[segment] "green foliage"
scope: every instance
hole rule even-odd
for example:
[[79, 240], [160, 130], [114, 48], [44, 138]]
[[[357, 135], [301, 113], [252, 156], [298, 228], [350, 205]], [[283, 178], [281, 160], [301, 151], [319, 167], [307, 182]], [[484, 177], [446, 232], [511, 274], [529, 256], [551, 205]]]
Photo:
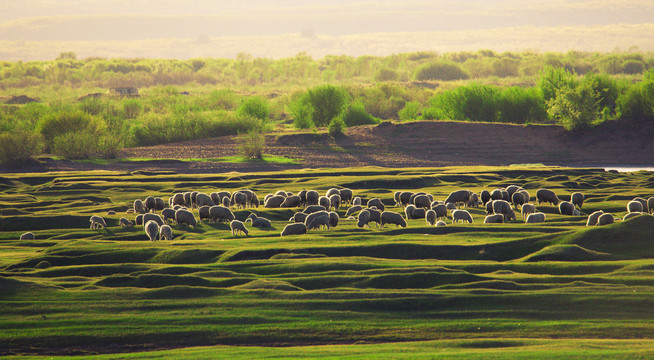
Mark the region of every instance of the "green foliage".
[[244, 158], [249, 159], [263, 159], [263, 154], [265, 150], [265, 135], [257, 130], [251, 130], [246, 133], [239, 136], [238, 141], [238, 145], [240, 153]]
[[529, 123], [542, 123], [546, 122], [548, 116], [545, 104], [539, 88], [534, 88], [510, 87], [501, 90], [496, 99], [498, 103], [496, 111], [496, 121], [506, 123], [526, 124]]
[[308, 90], [306, 95], [308, 103], [312, 105], [313, 111], [312, 120], [316, 127], [325, 127], [329, 125], [334, 118], [338, 117], [345, 107], [348, 101], [348, 95], [344, 89], [331, 85], [325, 84]]
[[419, 81], [430, 80], [439, 80], [446, 81], [468, 79], [469, 75], [456, 63], [444, 62], [438, 62], [434, 63], [427, 63], [422, 65], [417, 68], [414, 74], [414, 79]]
[[574, 88], [576, 81], [573, 74], [560, 67], [546, 66], [541, 72], [538, 84], [543, 96], [544, 101], [547, 102], [554, 98], [558, 90], [564, 88]]
[[627, 91], [620, 95], [616, 102], [617, 111], [622, 119], [633, 121], [654, 121], [654, 69], [650, 69], [643, 75], [643, 81], [639, 84], [629, 87]]
[[418, 119], [418, 116], [421, 108], [421, 104], [417, 102], [413, 101], [405, 102], [405, 106], [398, 113], [399, 119], [404, 121], [409, 120], [414, 120]]
[[455, 89], [441, 93], [430, 99], [430, 106], [423, 110], [422, 119], [447, 119], [492, 122], [496, 120], [497, 104], [496, 98], [500, 90], [493, 86], [474, 84], [467, 86], [462, 86]]
[[622, 72], [626, 74], [641, 74], [645, 70], [645, 66], [642, 61], [633, 59], [629, 59], [631, 60], [627, 60], [622, 63]]
[[295, 128], [300, 129], [308, 129], [314, 127], [315, 125], [313, 122], [313, 108], [309, 102], [307, 96], [300, 96], [288, 105], [288, 110], [293, 120], [293, 124]]
[[[346, 109], [338, 116], [347, 127], [365, 125], [378, 124], [381, 120], [373, 116], [366, 112], [364, 105], [360, 101], [356, 101], [347, 105]], [[332, 125], [330, 122], [330, 129]]]
[[587, 81], [583, 81], [572, 87], [563, 87], [557, 89], [555, 97], [548, 101], [548, 114], [567, 130], [575, 131], [590, 127], [596, 121], [600, 118], [599, 95], [596, 89], [596, 81], [588, 77]]
[[53, 140], [51, 150], [53, 154], [69, 159], [87, 159], [96, 153], [98, 140], [95, 134], [84, 132], [67, 132], [56, 136]]
[[346, 125], [342, 118], [340, 117], [336, 117], [331, 120], [328, 126], [328, 132], [331, 136], [336, 137], [343, 135], [343, 131], [346, 126]]
[[[48, 151], [52, 150], [56, 138], [63, 135], [71, 133], [83, 133], [86, 135], [78, 135], [79, 139], [96, 138], [99, 136], [103, 124], [97, 119], [79, 110], [66, 110], [64, 109], [50, 114], [37, 123], [37, 130], [42, 135], [45, 142], [45, 150]], [[76, 136], [69, 136], [61, 138], [59, 147], [60, 151], [65, 144], [73, 144], [75, 141], [68, 141]], [[71, 152], [76, 154], [76, 151]]]
[[238, 116], [248, 116], [256, 118], [262, 120], [267, 120], [269, 116], [270, 112], [270, 106], [269, 102], [265, 99], [261, 97], [257, 96], [251, 96], [253, 97], [248, 97], [242, 100], [237, 112]]
[[42, 138], [37, 134], [22, 130], [11, 132], [7, 132], [0, 134], [0, 164], [4, 166], [19, 166], [29, 162], [37, 155], [39, 154], [42, 148]]
[[125, 118], [130, 119], [135, 119], [140, 115], [143, 110], [143, 105], [140, 100], [136, 99], [129, 99], [122, 102], [122, 107]]
[[399, 80], [398, 79], [398, 75], [396, 71], [392, 69], [386, 68], [380, 68], [374, 75], [373, 79], [378, 82], [395, 81]]

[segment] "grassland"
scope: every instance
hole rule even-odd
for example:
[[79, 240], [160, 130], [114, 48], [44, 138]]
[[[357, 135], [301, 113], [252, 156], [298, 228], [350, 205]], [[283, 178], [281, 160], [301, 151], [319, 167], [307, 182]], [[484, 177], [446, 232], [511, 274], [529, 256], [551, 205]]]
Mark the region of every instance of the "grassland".
[[[519, 184], [533, 195], [539, 187], [552, 188], [562, 200], [576, 190], [585, 193], [584, 215], [599, 209], [623, 216], [630, 198], [654, 195], [654, 176], [651, 172], [617, 173], [588, 169], [515, 166], [506, 168], [479, 167], [424, 169], [363, 168], [298, 170], [271, 173], [192, 175], [150, 172], [82, 172], [23, 174], [5, 174], [0, 180], [0, 350], [1, 356], [87, 356], [137, 358], [261, 358], [265, 357], [358, 358], [507, 358], [524, 357], [649, 358], [653, 353], [654, 217], [644, 216], [604, 227], [585, 228], [586, 216], [560, 216], [553, 206], [537, 206], [549, 217], [545, 224], [527, 225], [520, 221], [506, 224], [482, 225], [485, 210], [472, 208], [474, 224], [449, 224], [443, 228], [428, 227], [423, 220], [410, 220], [408, 228], [358, 229], [353, 221], [344, 219], [333, 229], [280, 239], [279, 233], [295, 209], [254, 209], [260, 215], [272, 219], [274, 230], [251, 229], [249, 237], [233, 237], [226, 224], [202, 224], [196, 229], [174, 226], [175, 240], [150, 242], [140, 228], [118, 228], [118, 220], [136, 199], [150, 195], [168, 198], [172, 193], [194, 189], [205, 192], [251, 188], [261, 197], [276, 190], [327, 189], [333, 186], [349, 187], [365, 199], [379, 196], [392, 209], [392, 197], [395, 190], [424, 190], [442, 201], [453, 189], [466, 188], [476, 191]], [[93, 214], [103, 215], [114, 209], [118, 215], [106, 216], [108, 229], [88, 230], [88, 218]], [[36, 233], [35, 241], [16, 240], [25, 230]], [[236, 218], [243, 220], [253, 209], [235, 210]]]

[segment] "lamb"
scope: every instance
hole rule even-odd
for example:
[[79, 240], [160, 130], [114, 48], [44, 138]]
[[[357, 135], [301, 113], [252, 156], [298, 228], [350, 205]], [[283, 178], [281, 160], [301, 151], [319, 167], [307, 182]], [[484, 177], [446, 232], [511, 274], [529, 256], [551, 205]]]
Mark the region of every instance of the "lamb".
[[602, 226], [612, 224], [614, 221], [615, 220], [612, 214], [608, 213], [603, 213], [605, 214], [600, 215], [598, 219], [597, 226]]
[[231, 198], [232, 194], [228, 191], [218, 191], [217, 194], [221, 201], [226, 197], [231, 200]]
[[196, 198], [199, 193], [198, 191], [192, 191], [190, 196], [191, 204], [191, 208], [197, 207]]
[[338, 209], [340, 206], [342, 200], [340, 195], [338, 194], [334, 194], [329, 197], [330, 206], [334, 208], [334, 210], [338, 210]]
[[493, 214], [491, 215], [487, 215], [484, 220], [485, 225], [486, 224], [495, 223], [504, 223], [504, 218], [503, 214]]
[[27, 232], [22, 234], [21, 233], [20, 240], [35, 240], [35, 234], [31, 232]]
[[306, 194], [306, 205], [318, 205], [320, 196], [318, 192], [314, 190], [308, 190]]
[[169, 219], [174, 221], [175, 217], [175, 209], [168, 208], [161, 210], [161, 215], [163, 218], [164, 223], [168, 223], [167, 222]]
[[299, 222], [304, 223], [308, 214], [306, 214], [302, 212], [297, 212], [288, 220], [294, 222]]
[[204, 193], [198, 193], [196, 196], [196, 200], [195, 202], [197, 207], [199, 208], [203, 206], [214, 206], [215, 204], [212, 200], [210, 195], [208, 195]]
[[504, 200], [494, 200], [492, 203], [493, 214], [502, 214], [504, 217], [505, 221], [514, 220], [516, 220], [515, 213], [511, 207], [510, 203]]
[[635, 212], [639, 212], [639, 213], [644, 211], [644, 210], [642, 205], [643, 204], [636, 200], [631, 200], [627, 205], [627, 211], [630, 213]]
[[431, 208], [434, 210], [436, 214], [436, 218], [438, 219], [447, 217], [447, 207], [443, 204], [439, 204]]
[[571, 194], [571, 201], [570, 201], [574, 206], [578, 206], [580, 210], [582, 208], [584, 200], [584, 195], [580, 192], [575, 192]]
[[243, 235], [248, 236], [248, 231], [244, 223], [238, 220], [232, 220], [230, 223], [230, 227], [233, 236], [236, 236], [240, 233], [245, 234]]
[[144, 229], [147, 236], [149, 237], [150, 241], [154, 241], [157, 240], [159, 233], [159, 224], [157, 224], [154, 220], [150, 220], [144, 225]]
[[[436, 212], [432, 209], [431, 209], [427, 211], [425, 216], [425, 220], [430, 226], [434, 226], [436, 221]], [[382, 217], [383, 215], [385, 213], [382, 213]], [[383, 218], [382, 221], [383, 223]]]
[[337, 226], [339, 222], [340, 218], [337, 212], [332, 211], [330, 212], [329, 213], [329, 226], [332, 227], [332, 228]]
[[326, 211], [328, 209], [323, 206], [319, 205], [310, 205], [306, 207], [302, 212], [306, 214], [310, 214], [316, 212], [322, 211]]
[[154, 197], [150, 196], [148, 196], [145, 200], [145, 204], [146, 212], [150, 212], [150, 211], [154, 212], [155, 210], [156, 205], [156, 201]]
[[574, 205], [570, 202], [566, 201], [562, 201], [558, 206], [560, 214], [563, 215], [574, 215], [574, 211], [575, 209]]
[[185, 192], [183, 193], [184, 199], [184, 203], [183, 205], [188, 208], [189, 208], [192, 206], [191, 197], [191, 192]]
[[643, 212], [648, 212], [648, 205], [647, 200], [641, 197], [637, 197], [632, 200], [640, 202], [642, 204]]
[[471, 214], [466, 210], [461, 210], [457, 209], [452, 211], [452, 218], [453, 223], [460, 221], [466, 222], [473, 223], [473, 220]]
[[205, 219], [211, 220], [210, 211], [211, 206], [206, 205], [202, 205], [204, 206], [199, 207], [198, 211], [199, 215], [199, 220], [201, 223]]
[[326, 192], [325, 197], [327, 197], [328, 198], [335, 194], [339, 195], [340, 197], [341, 193], [340, 190], [336, 188], [331, 188]]
[[360, 197], [355, 197], [352, 201], [352, 205], [355, 206], [360, 205], [358, 206], [362, 205], [362, 201]]
[[462, 190], [458, 190], [454, 191], [446, 198], [445, 203], [451, 202], [452, 203], [456, 204], [463, 203], [464, 205], [468, 203], [471, 193], [469, 190], [463, 189]]
[[379, 198], [373, 198], [369, 200], [368, 199], [367, 206], [368, 208], [375, 207], [380, 210], [383, 211], [385, 210], [385, 206]]
[[406, 206], [404, 210], [406, 218], [407, 219], [412, 219], [412, 213], [417, 209], [414, 204], [410, 204]]
[[357, 212], [362, 210], [363, 209], [362, 206], [358, 205], [350, 207], [348, 210], [347, 210], [345, 215], [346, 217], [352, 215]]
[[146, 213], [146, 208], [144, 203], [140, 199], [136, 199], [138, 200], [135, 200], [133, 205], [135, 213], [142, 214]]
[[442, 220], [438, 220], [440, 221], [437, 221], [435, 226], [438, 227], [442, 227], [446, 226], [446, 223]]
[[176, 211], [175, 216], [176, 221], [178, 225], [181, 224], [185, 224], [190, 226], [197, 227], [197, 221], [191, 211], [184, 209], [180, 209]]
[[283, 202], [281, 203], [280, 207], [283, 208], [296, 208], [300, 206], [302, 201], [299, 195], [293, 195], [285, 198]]
[[559, 201], [558, 197], [556, 195], [553, 191], [546, 189], [539, 189], [536, 195], [538, 203], [546, 202], [549, 203], [554, 206], [558, 205]]
[[525, 203], [528, 203], [531, 199], [530, 195], [529, 194], [526, 190], [522, 189], [521, 189], [516, 192], [522, 194], [524, 199]]
[[309, 227], [309, 226], [314, 219], [321, 216], [325, 216], [329, 218], [329, 213], [326, 211], [318, 211], [320, 212], [315, 212], [308, 215], [305, 220], [304, 223], [307, 227], [308, 229]]
[[231, 221], [235, 219], [233, 212], [229, 208], [217, 205], [210, 207], [209, 211], [210, 215], [211, 222], [216, 222]]
[[417, 208], [413, 210], [411, 214], [411, 219], [425, 219], [426, 217], [426, 210], [423, 208]]
[[359, 213], [358, 218], [357, 227], [360, 228], [366, 226], [370, 227], [368, 223], [370, 218], [370, 212], [367, 211], [367, 210], [363, 210]]
[[597, 223], [600, 216], [604, 213], [601, 209], [590, 214], [587, 220], [586, 226], [595, 226]]
[[182, 193], [175, 193], [172, 197], [169, 203], [170, 206], [173, 207], [176, 205], [180, 205], [181, 206], [185, 205], [184, 194]]
[[431, 206], [431, 201], [427, 195], [419, 195], [414, 198], [413, 203], [417, 208], [425, 208], [429, 209]]
[[[239, 192], [234, 192], [232, 195], [230, 202], [230, 205], [236, 206], [236, 208], [245, 208], [247, 204], [247, 197], [245, 193]], [[279, 202], [280, 205], [283, 200]], [[275, 206], [278, 207], [280, 206]]]
[[528, 215], [536, 212], [535, 207], [534, 205], [530, 203], [527, 203], [522, 206], [521, 211], [523, 219], [524, 221]]
[[318, 204], [326, 208], [326, 209], [330, 209], [331, 205], [330, 199], [324, 196], [320, 196], [322, 197], [319, 197], [319, 201]]
[[401, 205], [405, 207], [410, 204], [410, 200], [413, 194], [412, 192], [407, 191], [400, 193], [400, 199]]
[[253, 227], [262, 228], [271, 228], [272, 226], [270, 220], [264, 217], [260, 217], [255, 214], [256, 213], [251, 213], [245, 221], [245, 222], [250, 221], [251, 221]]
[[501, 189], [497, 188], [499, 189], [494, 189], [494, 190], [490, 192], [491, 200], [503, 200], [502, 191], [504, 189]]
[[505, 189], [511, 198], [514, 193], [522, 189], [520, 188], [522, 187], [515, 185], [510, 185], [505, 188]]
[[292, 223], [294, 224], [289, 224], [285, 226], [280, 235], [281, 237], [291, 235], [298, 235], [305, 234], [307, 233], [307, 229], [305, 224], [303, 223]]
[[545, 214], [541, 212], [537, 212], [527, 216], [526, 223], [541, 223], [545, 222]]
[[516, 209], [517, 209], [526, 203], [524, 196], [521, 192], [514, 192], [512, 196], [512, 202]]
[[319, 230], [324, 227], [324, 228], [329, 229], [330, 225], [330, 219], [329, 215], [322, 215], [314, 217], [307, 225], [307, 230], [312, 230], [317, 229]]
[[485, 205], [491, 200], [491, 196], [490, 192], [486, 190], [482, 190], [480, 194], [480, 197], [483, 205]]
[[134, 221], [136, 225], [143, 225], [143, 214], [140, 214], [135, 217], [135, 221]]
[[273, 195], [276, 196], [280, 196], [287, 197], [288, 195], [286, 191], [284, 190], [279, 190]]
[[[230, 207], [230, 201], [231, 197], [223, 197], [222, 200], [222, 206], [228, 208]], [[219, 205], [218, 203], [217, 205]]]
[[159, 240], [164, 240], [162, 239], [169, 240], [173, 240], [174, 236], [173, 235], [172, 228], [168, 225], [164, 224], [166, 225], [162, 225], [159, 229]]
[[267, 208], [279, 208], [286, 199], [286, 197], [284, 196], [278, 195], [274, 195], [270, 197], [264, 202], [264, 207]]
[[95, 215], [94, 215], [90, 217], [90, 229], [98, 229], [99, 227], [106, 228], [106, 226], [107, 226], [105, 221], [102, 217]]
[[344, 204], [350, 204], [352, 200], [353, 196], [353, 192], [351, 189], [347, 188], [342, 188], [344, 189], [340, 189], [341, 203]]
[[624, 216], [622, 220], [625, 221], [637, 216], [639, 216], [645, 214], [644, 212], [630, 212]]
[[469, 200], [467, 204], [464, 205], [468, 207], [473, 207], [477, 208], [479, 205], [479, 196], [475, 193], [471, 193]]
[[122, 227], [128, 227], [133, 226], [133, 223], [127, 219], [123, 217], [122, 216], [119, 220], [119, 225]]
[[389, 211], [384, 211], [381, 213], [381, 217], [380, 228], [384, 226], [382, 225], [389, 224], [393, 224], [400, 227], [407, 227], [407, 223], [405, 219], [402, 217], [400, 213]]
[[142, 218], [143, 224], [146, 224], [151, 220], [155, 221], [159, 226], [163, 225], [164, 223], [162, 218], [157, 214], [149, 213], [147, 213], [143, 215], [143, 220]]
[[651, 197], [647, 199], [648, 211], [650, 213], [654, 212], [654, 197]]

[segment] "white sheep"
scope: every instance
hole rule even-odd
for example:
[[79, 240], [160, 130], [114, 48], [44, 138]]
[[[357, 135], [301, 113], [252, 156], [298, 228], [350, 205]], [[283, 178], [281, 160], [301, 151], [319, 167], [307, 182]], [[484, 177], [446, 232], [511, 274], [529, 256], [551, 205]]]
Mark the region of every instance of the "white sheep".
[[484, 224], [499, 223], [504, 223], [504, 215], [502, 214], [490, 214], [492, 215], [487, 215], [484, 220]]
[[270, 220], [264, 217], [260, 217], [255, 214], [256, 213], [251, 213], [245, 221], [246, 222], [250, 221], [251, 222], [253, 227], [262, 228], [271, 228], [272, 226]]
[[305, 234], [307, 233], [307, 229], [304, 223], [303, 223], [297, 222], [299, 223], [294, 223], [286, 225], [282, 231], [280, 235], [280, 236], [297, 235]]
[[587, 220], [586, 226], [595, 226], [597, 223], [600, 216], [605, 213], [601, 210], [599, 210], [590, 214]]
[[321, 215], [312, 219], [310, 223], [307, 226], [307, 230], [319, 229], [323, 228], [328, 229], [330, 228], [330, 219], [329, 215]]
[[545, 222], [546, 217], [544, 213], [540, 212], [536, 212], [527, 216], [526, 223], [541, 223]]
[[425, 216], [425, 220], [429, 225], [434, 226], [437, 218], [437, 214], [436, 213], [433, 209], [429, 209], [426, 213]]
[[172, 229], [169, 225], [165, 224], [159, 228], [159, 239], [161, 240], [165, 239], [166, 240], [173, 240], [174, 236], [173, 235]]
[[149, 237], [150, 241], [154, 241], [157, 240], [159, 233], [159, 225], [156, 221], [152, 220], [149, 220], [144, 226], [145, 234]]
[[458, 209], [452, 211], [452, 219], [453, 223], [460, 221], [466, 222], [473, 223], [473, 219], [471, 215], [467, 210], [462, 210]]
[[185, 224], [190, 226], [197, 227], [197, 221], [194, 216], [194, 214], [190, 211], [186, 209], [180, 209], [176, 211], [175, 215], [175, 219], [178, 225], [181, 224]]
[[382, 225], [389, 224], [393, 224], [400, 227], [404, 227], [408, 226], [406, 220], [402, 217], [400, 213], [389, 211], [385, 211], [381, 213], [381, 219], [380, 228], [384, 226]]
[[525, 220], [527, 216], [531, 214], [536, 212], [536, 210], [534, 204], [528, 203], [526, 203], [522, 205], [521, 211], [523, 219], [524, 220]]
[[94, 215], [90, 217], [90, 229], [98, 229], [99, 227], [106, 228], [106, 226], [107, 226], [105, 221], [102, 217], [95, 215]]
[[124, 217], [121, 217], [119, 220], [119, 222], [120, 226], [125, 227], [129, 227], [133, 226], [133, 223], [129, 220]]
[[248, 236], [248, 231], [244, 223], [238, 220], [232, 220], [230, 223], [230, 228], [234, 236], [238, 235], [239, 232], [245, 234], [243, 235]]
[[22, 234], [21, 233], [20, 240], [35, 240], [35, 234], [31, 232], [27, 232]]

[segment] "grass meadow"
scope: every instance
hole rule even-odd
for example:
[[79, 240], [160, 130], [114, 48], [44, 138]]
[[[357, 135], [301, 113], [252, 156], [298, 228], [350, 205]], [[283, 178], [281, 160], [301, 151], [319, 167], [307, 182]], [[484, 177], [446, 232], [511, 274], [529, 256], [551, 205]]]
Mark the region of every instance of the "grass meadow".
[[[472, 167], [387, 169], [383, 168], [311, 169], [269, 173], [177, 174], [165, 172], [87, 172], [3, 174], [0, 181], [0, 355], [4, 358], [52, 358], [76, 356], [99, 358], [182, 358], [186, 359], [325, 358], [411, 359], [416, 358], [651, 358], [654, 354], [654, 217], [646, 215], [602, 227], [585, 227], [587, 214], [600, 209], [622, 218], [631, 198], [654, 196], [654, 175], [650, 172], [617, 173], [594, 169], [515, 166], [502, 168]], [[443, 201], [452, 190], [464, 188], [479, 192], [513, 184], [522, 186], [534, 197], [538, 188], [550, 188], [564, 201], [576, 190], [587, 196], [580, 216], [561, 216], [553, 205], [536, 205], [548, 218], [543, 224], [526, 224], [521, 220], [503, 224], [483, 224], [484, 208], [470, 208], [474, 223], [431, 227], [423, 220], [410, 220], [408, 228], [356, 228], [356, 221], [344, 219], [345, 207], [337, 210], [342, 217], [336, 228], [281, 238], [280, 232], [297, 209], [234, 209], [237, 219], [244, 220], [252, 211], [273, 221], [273, 230], [251, 228], [249, 236], [233, 236], [227, 224], [204, 223], [195, 228], [173, 225], [175, 240], [150, 242], [140, 226], [121, 228], [118, 222], [135, 200], [155, 195], [166, 199], [176, 192], [252, 189], [261, 197], [279, 190], [317, 189], [322, 195], [331, 187], [348, 187], [365, 200], [378, 196], [392, 211], [403, 211], [394, 206], [393, 193], [398, 190], [424, 191]], [[104, 215], [108, 228], [89, 230], [89, 216]], [[33, 231], [37, 240], [17, 240], [26, 231]]]

